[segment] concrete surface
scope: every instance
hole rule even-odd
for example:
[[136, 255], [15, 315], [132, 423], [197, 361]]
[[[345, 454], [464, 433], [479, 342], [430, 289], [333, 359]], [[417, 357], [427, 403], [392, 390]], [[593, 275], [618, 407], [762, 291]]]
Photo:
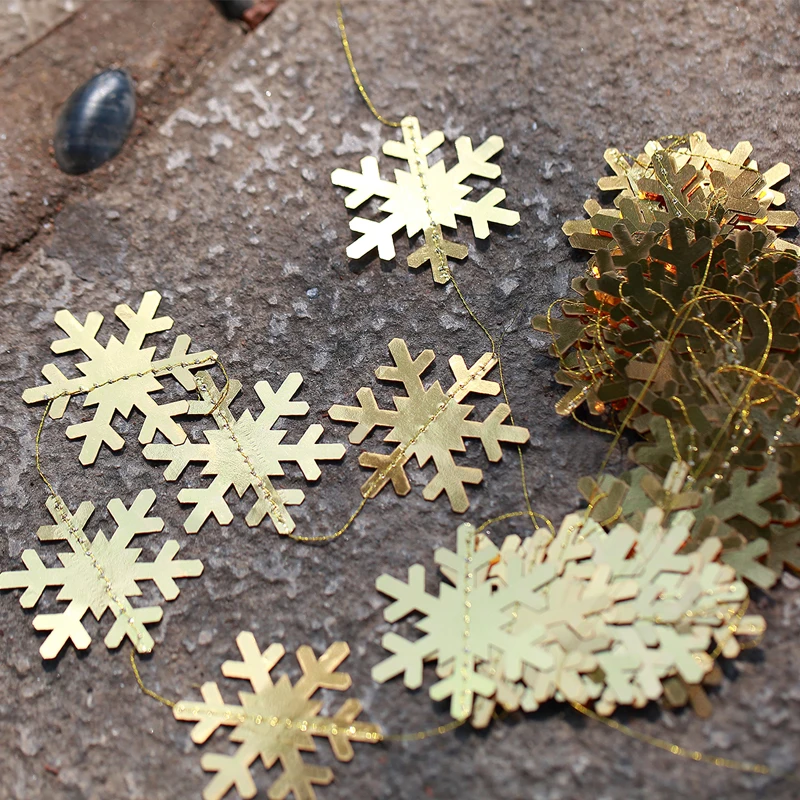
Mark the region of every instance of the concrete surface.
[[0, 7], [1, 16], [0, 23], [0, 64], [24, 48], [33, 44], [66, 20], [83, 5], [84, 0], [5, 0]]
[[[185, 95], [164, 93], [159, 122], [147, 127], [104, 173], [65, 183], [46, 152], [47, 118], [57, 110], [56, 95], [42, 109], [37, 140], [26, 121], [8, 116], [1, 122], [5, 188], [26, 185], [32, 199], [56, 185], [63, 208], [2, 217], [6, 251], [0, 263], [0, 449], [0, 521], [5, 537], [0, 568], [20, 568], [19, 556], [47, 518], [32, 448], [41, 409], [24, 407], [19, 396], [49, 360], [56, 309], [104, 312], [111, 332], [113, 307], [155, 287], [164, 295], [162, 308], [200, 349], [213, 346], [246, 388], [236, 410], [258, 409], [252, 383], [301, 371], [311, 420], [325, 423], [327, 441], [344, 441], [350, 429], [323, 417], [330, 404], [348, 402], [386, 358], [389, 339], [402, 335], [414, 351], [432, 346], [439, 355], [433, 376], [447, 380], [446, 357], [456, 352], [473, 361], [486, 347], [452, 292], [405, 268], [408, 241], [399, 238], [397, 263], [350, 264], [343, 251], [351, 239], [342, 192], [329, 184], [333, 167], [351, 168], [395, 134], [372, 119], [351, 83], [329, 0], [290, 0], [251, 37], [217, 26], [212, 43], [224, 57], [197, 58]], [[584, 260], [571, 252], [560, 224], [579, 213], [603, 168], [602, 151], [611, 144], [633, 152], [652, 136], [701, 128], [717, 146], [751, 139], [760, 164], [785, 160], [797, 169], [799, 3], [775, 0], [760, 5], [494, 0], [353, 0], [345, 4], [355, 55], [376, 105], [390, 115], [417, 113], [424, 129], [481, 140], [494, 132], [505, 138], [502, 185], [523, 219], [513, 231], [495, 231], [487, 248], [460, 232], [472, 252], [457, 274], [471, 301], [492, 330], [501, 333], [509, 388], [518, 423], [531, 427], [527, 476], [537, 510], [555, 518], [577, 506], [576, 478], [596, 470], [606, 448], [602, 437], [554, 415], [558, 395], [544, 339], [527, 322], [567, 289]], [[98, 507], [94, 523], [110, 531], [104, 503], [152, 485], [166, 531], [141, 542], [147, 553], [169, 536], [177, 538], [186, 557], [205, 561], [204, 577], [187, 581], [154, 630], [158, 648], [141, 666], [150, 687], [172, 698], [197, 697], [201, 682], [220, 679], [227, 697], [239, 687], [219, 677], [220, 662], [236, 655], [234, 637], [243, 628], [292, 650], [306, 642], [319, 651], [337, 638], [350, 642], [353, 653], [345, 664], [368, 717], [392, 732], [419, 730], [447, 722], [446, 709], [396, 681], [378, 687], [369, 672], [380, 659], [384, 601], [372, 587], [383, 570], [400, 576], [415, 561], [433, 571], [433, 548], [453, 542], [456, 525], [522, 507], [513, 450], [469, 494], [473, 506], [463, 518], [421, 498], [419, 475], [411, 496], [399, 499], [387, 491], [368, 505], [347, 535], [330, 546], [310, 549], [243, 523], [247, 502], [232, 503], [240, 517], [227, 529], [210, 522], [196, 537], [185, 536], [175, 486], [161, 480], [161, 465], [144, 461], [132, 425], [119, 421], [127, 447], [82, 469], [63, 429], [84, 415], [75, 402], [64, 420], [46, 425], [46, 468], [72, 506], [90, 497]], [[753, 601], [770, 625], [763, 645], [729, 666], [711, 720], [651, 709], [617, 716], [640, 731], [731, 758], [766, 762], [775, 774], [763, 778], [687, 762], [620, 736], [557, 705], [494, 725], [484, 734], [465, 729], [420, 743], [357, 747], [353, 762], [335, 766], [335, 784], [318, 790], [319, 798], [529, 798], [533, 800], [669, 800], [707, 798], [796, 798], [800, 713], [800, 595], [791, 580]], [[101, 643], [109, 622], [89, 625], [96, 640], [87, 654], [68, 650], [53, 664], [42, 664], [31, 616], [11, 592], [0, 597], [0, 798], [90, 800], [198, 798], [209, 777], [200, 768], [201, 753], [226, 749], [223, 738], [198, 749], [167, 710], [137, 693], [125, 648], [109, 653]], [[351, 446], [342, 465], [328, 465], [295, 516], [302, 531], [321, 533], [337, 529], [357, 504], [364, 473]], [[167, 4], [118, 4], [143, 24]], [[30, 49], [48, 76], [58, 52]], [[0, 84], [24, 78], [13, 60], [0, 73]], [[796, 178], [785, 186], [791, 208], [800, 208]], [[262, 796], [270, 778], [258, 764], [252, 771]], [[308, 759], [332, 764], [327, 743]], [[523, 526], [497, 527], [496, 539]], [[56, 608], [53, 591], [39, 608]], [[466, 461], [485, 464], [473, 447]], [[294, 472], [285, 485], [305, 486]], [[3, 113], [16, 114], [4, 96]]]

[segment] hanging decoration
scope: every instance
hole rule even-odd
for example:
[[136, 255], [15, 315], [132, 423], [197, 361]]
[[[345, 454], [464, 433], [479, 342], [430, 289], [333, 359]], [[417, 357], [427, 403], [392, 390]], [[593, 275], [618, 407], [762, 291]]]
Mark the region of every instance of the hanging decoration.
[[214, 476], [211, 484], [201, 488], [184, 488], [179, 492], [178, 501], [195, 505], [184, 526], [187, 533], [196, 533], [212, 514], [220, 524], [227, 525], [234, 519], [224, 496], [232, 486], [241, 498], [252, 487], [258, 498], [244, 521], [254, 528], [268, 515], [279, 534], [290, 534], [296, 526], [285, 505], [300, 505], [305, 499], [304, 491], [297, 489], [275, 489], [269, 477], [285, 475], [281, 463], [297, 462], [307, 480], [316, 480], [322, 475], [317, 462], [321, 460], [340, 460], [346, 451], [343, 445], [322, 443], [323, 426], [316, 424], [310, 425], [296, 445], [283, 442], [287, 431], [272, 428], [280, 418], [305, 416], [310, 411], [307, 403], [292, 399], [303, 383], [300, 373], [291, 373], [275, 393], [266, 380], [256, 383], [254, 388], [265, 409], [254, 419], [249, 410], [245, 410], [237, 421], [229, 407], [241, 390], [241, 382], [229, 380], [224, 393], [219, 392], [209, 372], [199, 372], [196, 379], [201, 400], [189, 403], [187, 414], [210, 416], [218, 427], [204, 430], [207, 443], [149, 444], [142, 451], [147, 459], [171, 461], [164, 474], [168, 481], [178, 479], [190, 462], [204, 462], [202, 474]]
[[798, 218], [791, 212], [770, 210], [785, 200], [773, 184], [789, 172], [782, 163], [761, 174], [750, 157], [750, 144], [741, 142], [731, 153], [712, 149], [699, 133], [664, 146], [652, 141], [633, 165], [613, 150], [605, 155], [619, 176], [600, 181], [601, 188], [619, 190], [616, 213], [587, 206], [592, 220], [564, 225], [574, 246], [594, 251], [588, 272], [572, 282], [577, 297], [560, 302], [561, 319], [550, 312], [534, 319], [534, 327], [552, 334], [551, 354], [561, 362], [555, 378], [570, 389], [555, 407], [564, 416], [583, 409], [606, 420], [611, 427], [630, 426], [641, 438], [629, 450], [637, 469], [618, 478], [586, 479], [581, 484], [589, 502], [603, 501], [593, 514], [638, 523], [674, 459], [687, 465], [685, 508], [693, 508], [697, 520], [688, 547], [696, 547], [708, 536], [719, 536], [725, 543], [723, 559], [736, 567], [738, 574], [765, 588], [774, 585], [785, 565], [800, 570], [800, 370], [800, 311], [798, 307], [797, 248], [777, 236]]
[[329, 411], [330, 419], [357, 424], [349, 438], [351, 443], [360, 444], [377, 427], [390, 428], [383, 441], [398, 445], [388, 454], [363, 452], [358, 460], [361, 465], [375, 471], [362, 487], [362, 495], [366, 498], [375, 496], [390, 482], [398, 495], [405, 496], [412, 489], [404, 467], [414, 455], [421, 468], [433, 459], [437, 474], [423, 489], [423, 498], [434, 501], [442, 491], [446, 492], [454, 511], [461, 513], [470, 507], [464, 484], [479, 484], [484, 476], [480, 469], [457, 465], [453, 452], [465, 452], [465, 438], [479, 438], [489, 461], [496, 462], [502, 458], [501, 442], [522, 444], [528, 441], [529, 433], [525, 428], [503, 424], [510, 414], [509, 405], [499, 403], [484, 421], [468, 419], [475, 407], [461, 403], [469, 394], [498, 395], [502, 389], [499, 384], [484, 377], [497, 365], [497, 356], [487, 352], [470, 368], [460, 355], [451, 356], [449, 363], [456, 381], [445, 393], [437, 380], [426, 389], [420, 378], [435, 359], [433, 350], [425, 350], [416, 358], [412, 358], [404, 340], [396, 338], [388, 344], [395, 366], [381, 366], [374, 372], [378, 379], [402, 384], [407, 394], [394, 397], [395, 410], [379, 408], [371, 388], [363, 387], [357, 392], [359, 407], [333, 405]]
[[303, 760], [302, 753], [315, 751], [314, 737], [327, 738], [337, 761], [346, 762], [353, 758], [352, 742], [376, 743], [382, 739], [380, 728], [373, 724], [357, 721], [362, 706], [356, 699], [347, 699], [331, 717], [321, 716], [322, 702], [316, 694], [322, 689], [345, 691], [351, 686], [350, 676], [337, 669], [350, 652], [347, 643], [335, 642], [318, 660], [309, 646], [301, 646], [296, 653], [302, 675], [293, 686], [286, 674], [275, 680], [272, 672], [286, 652], [281, 644], [273, 644], [261, 653], [253, 633], [241, 632], [236, 640], [243, 661], [225, 661], [221, 667], [224, 676], [249, 682], [253, 691], [239, 691], [240, 705], [225, 704], [216, 682], [206, 682], [201, 688], [203, 702], [183, 700], [173, 706], [175, 719], [196, 722], [191, 735], [193, 741], [200, 746], [221, 726], [233, 727], [229, 739], [239, 745], [233, 755], [205, 754], [201, 761], [202, 769], [216, 774], [203, 792], [203, 800], [222, 800], [234, 787], [242, 798], [254, 798], [257, 790], [249, 768], [259, 758], [267, 770], [280, 761], [281, 773], [267, 790], [269, 798], [286, 798], [291, 792], [299, 800], [315, 800], [314, 785], [329, 785], [334, 778], [331, 768], [310, 764]]
[[[483, 729], [498, 709], [533, 711], [552, 698], [604, 718], [621, 705], [642, 707], [651, 701], [708, 707], [702, 685], [717, 680], [717, 657], [736, 658], [745, 639], [763, 634], [764, 619], [750, 613], [747, 581], [770, 587], [785, 566], [800, 570], [800, 325], [795, 268], [800, 249], [780, 237], [797, 219], [774, 186], [789, 174], [784, 163], [760, 173], [746, 142], [729, 151], [714, 149], [699, 133], [649, 144], [636, 160], [610, 149], [605, 155], [614, 172], [599, 188], [617, 192], [613, 210], [588, 201], [589, 219], [564, 224], [573, 246], [591, 251], [588, 272], [573, 282], [576, 296], [533, 323], [553, 336], [551, 352], [560, 362], [557, 380], [569, 387], [557, 413], [600, 415], [618, 439], [629, 426], [641, 437], [631, 448], [632, 471], [579, 482], [589, 507], [539, 528], [519, 465], [527, 510], [502, 514], [529, 517], [537, 530], [525, 540], [510, 534], [499, 547], [470, 523], [458, 527], [455, 551], [440, 547], [433, 556], [444, 577], [435, 594], [428, 593], [424, 566], [412, 564], [406, 581], [381, 574], [376, 588], [392, 600], [383, 617], [416, 630], [408, 639], [393, 629], [381, 641], [389, 655], [371, 673], [379, 684], [399, 675], [410, 690], [422, 687], [425, 662], [437, 662], [430, 698], [449, 701], [453, 722], [432, 731], [441, 734], [465, 721]], [[465, 217], [479, 240], [489, 236], [489, 224], [516, 225], [520, 214], [501, 206], [506, 193], [497, 186], [475, 201], [469, 178], [500, 179], [501, 168], [491, 160], [504, 146], [494, 135], [474, 149], [468, 136], [455, 141], [456, 163], [429, 160], [445, 140], [440, 130], [423, 137], [416, 116], [393, 123], [376, 112], [355, 70], [339, 5], [341, 37], [357, 88], [378, 121], [401, 129], [403, 140], [386, 142], [382, 152], [407, 164], [391, 181], [381, 178], [377, 158], [363, 158], [360, 173], [337, 168], [331, 181], [350, 190], [344, 205], [356, 211], [378, 197], [380, 219], [355, 216], [349, 227], [360, 236], [346, 249], [349, 257], [395, 257], [394, 238], [405, 227], [408, 237], [424, 234], [424, 243], [407, 258], [412, 269], [430, 264], [435, 283], [449, 283], [492, 346], [470, 368], [458, 354], [448, 360], [455, 381], [446, 391], [421, 379], [435, 358], [431, 349], [414, 358], [400, 337], [388, 344], [395, 365], [378, 367], [375, 377], [404, 387], [391, 409], [380, 408], [370, 387], [357, 390], [358, 406], [333, 405], [330, 419], [355, 425], [349, 440], [358, 445], [380, 427], [391, 452], [362, 452], [358, 462], [373, 473], [360, 489], [365, 502], [390, 483], [400, 497], [409, 493], [408, 461], [436, 466], [422, 496], [429, 501], [446, 492], [454, 513], [469, 509], [465, 485], [481, 483], [483, 471], [455, 462], [469, 438], [478, 439], [489, 461], [500, 461], [503, 443], [523, 445], [529, 430], [515, 425], [508, 402], [498, 403], [484, 420], [473, 419], [468, 395], [505, 395], [504, 383], [486, 377], [500, 363], [495, 340], [473, 312], [451, 273], [449, 259], [464, 259], [469, 248], [444, 236]], [[146, 291], [137, 311], [120, 304], [115, 313], [128, 330], [124, 340], [97, 341], [104, 316], [92, 311], [83, 324], [64, 309], [54, 319], [67, 336], [52, 343], [55, 354], [83, 352], [77, 377], [67, 377], [54, 362], [42, 369], [47, 384], [24, 391], [25, 403], [46, 402], [45, 417], [62, 418], [72, 396], [83, 394], [93, 417], [67, 428], [67, 438], [83, 440], [80, 462], [92, 465], [104, 444], [116, 452], [124, 446], [113, 419], [137, 409], [145, 417], [139, 435], [146, 459], [169, 462], [163, 476], [176, 481], [193, 461], [212, 482], [179, 491], [178, 501], [193, 506], [183, 528], [195, 534], [212, 515], [223, 526], [233, 521], [227, 492], [257, 495], [244, 521], [253, 528], [268, 517], [280, 535], [296, 529], [286, 507], [304, 502], [303, 491], [273, 486], [287, 462], [297, 464], [309, 482], [320, 478], [319, 461], [341, 460], [344, 446], [322, 442], [323, 426], [310, 424], [296, 444], [285, 443], [279, 420], [308, 415], [308, 404], [294, 399], [302, 384], [300, 373], [290, 373], [275, 392], [266, 380], [254, 385], [264, 410], [235, 417], [230, 408], [240, 391], [211, 350], [189, 354], [190, 337], [178, 335], [168, 356], [158, 359], [146, 336], [172, 329], [172, 318], [155, 316], [162, 297]], [[229, 727], [233, 754], [206, 753], [200, 763], [213, 777], [203, 793], [204, 800], [256, 796], [252, 765], [277, 766], [267, 796], [315, 800], [315, 787], [331, 783], [333, 770], [302, 758], [326, 738], [339, 763], [354, 757], [352, 743], [390, 741], [377, 725], [360, 721], [361, 703], [349, 698], [331, 715], [322, 715], [322, 690], [347, 691], [351, 677], [337, 670], [351, 651], [337, 641], [318, 658], [308, 645], [296, 650], [301, 674], [296, 682], [272, 674], [286, 652], [280, 643], [261, 651], [252, 632], [236, 637], [242, 660], [222, 663], [224, 677], [249, 682], [236, 704], [225, 703], [217, 682], [204, 683], [200, 700], [169, 701], [145, 688], [130, 654], [139, 687], [193, 725], [191, 739], [202, 746], [220, 728]], [[156, 497], [152, 489], [142, 489], [129, 508], [116, 498], [107, 507], [118, 527], [111, 538], [84, 533], [95, 506], [85, 500], [73, 514], [43, 473], [38, 454], [44, 418], [36, 439], [37, 468], [51, 493], [46, 505], [55, 522], [38, 530], [39, 541], [69, 543], [58, 568], [47, 567], [33, 548], [22, 553], [25, 570], [0, 573], [0, 589], [22, 589], [21, 606], [34, 608], [47, 587], [60, 587], [61, 614], [36, 614], [33, 628], [49, 632], [40, 650], [44, 659], [54, 659], [70, 641], [80, 650], [90, 646], [84, 615], [116, 617], [104, 640], [113, 649], [127, 637], [140, 654], [154, 649], [148, 626], [162, 619], [162, 607], [131, 604], [149, 579], [167, 601], [178, 597], [177, 579], [201, 575], [200, 561], [175, 559], [179, 544], [167, 540], [153, 562], [141, 562], [133, 537], [162, 531], [162, 520], [148, 516]], [[156, 403], [169, 374], [200, 399]], [[187, 415], [206, 417], [205, 443], [189, 441], [178, 418]], [[669, 747], [673, 753], [762, 774], [769, 769]], [[345, 532], [364, 504], [332, 537], [294, 537], [319, 543]], [[226, 377], [220, 389], [208, 370], [216, 364]]]

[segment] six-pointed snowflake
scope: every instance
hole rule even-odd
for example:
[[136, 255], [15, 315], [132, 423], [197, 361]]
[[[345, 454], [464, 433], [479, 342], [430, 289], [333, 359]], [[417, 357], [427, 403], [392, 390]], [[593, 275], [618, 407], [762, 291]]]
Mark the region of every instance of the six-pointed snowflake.
[[332, 419], [357, 424], [349, 438], [351, 443], [360, 444], [376, 426], [390, 428], [384, 441], [398, 444], [391, 454], [363, 452], [358, 463], [375, 471], [362, 487], [363, 497], [375, 497], [390, 480], [397, 494], [403, 496], [411, 490], [404, 466], [415, 455], [421, 467], [433, 460], [437, 473], [424, 489], [422, 496], [431, 501], [445, 490], [455, 512], [465, 512], [469, 505], [464, 485], [481, 483], [482, 470], [456, 465], [452, 453], [466, 451], [465, 438], [479, 438], [489, 461], [496, 462], [502, 458], [501, 442], [521, 444], [527, 442], [530, 433], [525, 428], [503, 424], [511, 411], [506, 403], [498, 404], [484, 421], [467, 419], [475, 407], [460, 402], [470, 394], [497, 395], [500, 391], [499, 383], [484, 379], [498, 361], [490, 352], [485, 354], [469, 369], [461, 356], [452, 356], [449, 362], [456, 381], [445, 393], [437, 380], [427, 390], [420, 379], [435, 357], [432, 350], [424, 350], [417, 359], [412, 359], [405, 341], [397, 338], [388, 345], [396, 366], [380, 366], [375, 372], [377, 379], [402, 383], [408, 395], [393, 398], [396, 410], [380, 409], [371, 389], [363, 387], [357, 392], [360, 407], [334, 405], [328, 412]]
[[22, 395], [26, 403], [53, 401], [48, 414], [54, 419], [62, 417], [72, 396], [86, 393], [85, 407], [97, 406], [92, 419], [66, 428], [67, 438], [84, 440], [80, 455], [81, 464], [87, 465], [94, 462], [103, 443], [113, 450], [122, 449], [124, 441], [111, 425], [117, 411], [127, 419], [134, 407], [145, 416], [139, 436], [140, 443], [150, 443], [158, 430], [173, 444], [184, 442], [186, 435], [174, 417], [186, 412], [188, 402], [182, 401], [158, 405], [150, 395], [164, 389], [159, 379], [170, 374], [187, 390], [193, 390], [196, 382], [190, 370], [212, 365], [217, 359], [213, 350], [189, 354], [190, 337], [178, 335], [168, 358], [153, 360], [156, 347], [142, 348], [146, 335], [171, 329], [174, 321], [168, 317], [155, 317], [161, 297], [156, 291], [147, 291], [137, 311], [123, 304], [116, 307], [115, 314], [129, 330], [123, 343], [112, 335], [104, 348], [96, 339], [104, 318], [99, 312], [90, 312], [82, 325], [67, 309], [55, 313], [56, 323], [68, 336], [53, 342], [51, 349], [58, 354], [81, 350], [89, 359], [75, 364], [83, 377], [67, 378], [55, 364], [48, 364], [42, 370], [48, 385], [27, 389]]
[[314, 785], [328, 785], [333, 779], [332, 769], [304, 763], [301, 753], [315, 750], [314, 737], [328, 738], [335, 757], [343, 763], [353, 758], [352, 742], [379, 742], [382, 737], [379, 726], [356, 720], [363, 708], [356, 699], [347, 699], [331, 717], [319, 716], [323, 703], [314, 697], [319, 689], [346, 690], [352, 685], [349, 675], [336, 670], [350, 652], [345, 642], [335, 642], [318, 660], [309, 646], [299, 647], [296, 655], [303, 674], [293, 686], [285, 674], [275, 682], [271, 673], [286, 652], [281, 644], [272, 644], [262, 654], [252, 633], [243, 631], [236, 639], [243, 661], [224, 661], [221, 672], [226, 677], [249, 681], [252, 691], [239, 691], [240, 705], [225, 704], [216, 682], [207, 682], [200, 688], [204, 702], [181, 701], [173, 707], [174, 716], [179, 720], [196, 721], [190, 737], [197, 744], [203, 744], [221, 726], [233, 726], [229, 739], [239, 745], [233, 755], [205, 754], [201, 761], [202, 769], [216, 774], [203, 792], [203, 800], [220, 800], [234, 787], [243, 799], [256, 796], [256, 786], [250, 772], [251, 765], [259, 757], [267, 770], [280, 761], [282, 773], [269, 788], [268, 797], [281, 800], [293, 792], [296, 800], [315, 800]]
[[43, 542], [67, 540], [73, 551], [58, 554], [63, 567], [47, 568], [34, 549], [25, 550], [22, 555], [26, 571], [8, 571], [0, 574], [0, 589], [25, 588], [20, 602], [24, 609], [34, 607], [48, 586], [62, 586], [57, 599], [70, 602], [62, 613], [36, 615], [32, 624], [37, 630], [50, 632], [39, 650], [44, 659], [55, 658], [69, 640], [79, 649], [87, 649], [92, 641], [81, 620], [89, 610], [98, 621], [108, 609], [117, 618], [104, 640], [107, 647], [116, 648], [127, 635], [139, 652], [150, 652], [155, 644], [145, 626], [160, 621], [163, 612], [159, 606], [134, 608], [127, 599], [143, 594], [137, 582], [151, 579], [166, 600], [174, 600], [180, 592], [174, 579], [201, 575], [203, 567], [199, 560], [174, 560], [180, 548], [173, 539], [165, 542], [154, 562], [138, 562], [142, 549], [128, 547], [134, 536], [162, 531], [163, 523], [160, 518], [146, 516], [155, 501], [155, 493], [149, 488], [140, 492], [133, 504], [127, 509], [120, 499], [112, 499], [107, 507], [118, 527], [110, 540], [100, 530], [92, 541], [83, 531], [95, 508], [90, 502], [83, 502], [72, 515], [60, 497], [52, 495], [46, 504], [56, 524], [40, 527], [36, 536]]
[[468, 252], [468, 247], [447, 241], [442, 234], [442, 226], [456, 229], [458, 216], [470, 218], [476, 238], [483, 239], [489, 237], [489, 222], [510, 226], [519, 223], [519, 213], [499, 206], [505, 198], [505, 190], [495, 187], [476, 202], [466, 199], [473, 188], [463, 182], [472, 176], [494, 180], [500, 176], [501, 168], [489, 160], [504, 147], [502, 137], [492, 135], [474, 151], [469, 137], [460, 137], [455, 143], [458, 160], [448, 171], [442, 159], [429, 166], [428, 158], [444, 141], [444, 134], [437, 130], [422, 138], [417, 117], [406, 117], [401, 124], [403, 142], [389, 141], [383, 145], [384, 154], [407, 161], [409, 171], [395, 169], [395, 183], [380, 178], [377, 158], [370, 156], [361, 159], [361, 173], [337, 168], [331, 175], [333, 184], [352, 190], [345, 200], [347, 209], [357, 209], [373, 197], [384, 198], [379, 210], [386, 215], [378, 221], [355, 216], [349, 226], [361, 236], [347, 248], [348, 257], [357, 259], [377, 248], [380, 258], [387, 260], [395, 258], [394, 235], [404, 227], [409, 237], [425, 232], [425, 244], [408, 257], [409, 266], [416, 268], [430, 261], [435, 281], [442, 284], [449, 280], [448, 257], [464, 259]]
[[647, 512], [640, 532], [623, 523], [607, 532], [581, 514], [568, 515], [554, 538], [546, 528], [524, 541], [509, 535], [499, 550], [469, 524], [459, 527], [457, 553], [439, 548], [434, 556], [449, 582], [441, 584], [438, 596], [426, 594], [423, 566], [410, 567], [408, 584], [383, 574], [376, 587], [395, 601], [383, 613], [393, 623], [416, 611], [424, 615], [414, 626], [425, 635], [410, 642], [391, 631], [383, 637], [383, 646], [393, 654], [372, 670], [379, 683], [403, 672], [408, 688], [421, 686], [423, 661], [436, 659], [438, 680], [429, 691], [433, 699], [451, 698], [451, 714], [459, 720], [470, 716], [478, 728], [489, 723], [496, 702], [508, 710], [534, 710], [549, 698], [595, 704], [596, 712], [610, 715], [619, 703], [639, 707], [661, 696], [665, 679], [678, 675], [687, 684], [699, 684], [714, 665], [707, 648], [716, 643], [724, 656], [735, 657], [741, 647], [727, 625], [736, 617], [738, 636], [762, 632], [764, 621], [756, 616], [737, 618], [748, 593], [745, 584], [736, 580], [733, 568], [720, 562], [721, 542], [712, 536], [690, 555], [680, 552], [691, 533], [693, 514], [681, 511], [664, 527], [664, 512], [655, 506]]
[[179, 502], [195, 505], [184, 526], [188, 533], [196, 533], [212, 513], [220, 524], [229, 524], [233, 517], [224, 496], [232, 486], [241, 498], [250, 487], [258, 498], [245, 519], [249, 526], [257, 526], [268, 514], [280, 534], [289, 534], [296, 526], [285, 505], [299, 505], [306, 497], [301, 489], [275, 489], [269, 477], [284, 475], [282, 462], [297, 462], [307, 480], [317, 480], [321, 474], [317, 461], [342, 459], [345, 451], [343, 445], [319, 442], [324, 430], [320, 424], [310, 425], [297, 444], [283, 443], [287, 431], [273, 429], [274, 424], [282, 417], [307, 415], [308, 403], [291, 400], [303, 383], [300, 373], [291, 373], [275, 393], [266, 380], [256, 383], [255, 390], [265, 409], [255, 420], [248, 409], [236, 420], [229, 407], [241, 389], [240, 381], [231, 380], [223, 397], [207, 372], [197, 374], [197, 386], [202, 400], [189, 403], [188, 414], [211, 415], [217, 427], [203, 431], [208, 444], [186, 442], [180, 445], [151, 444], [143, 449], [146, 459], [171, 461], [164, 474], [167, 480], [176, 480], [191, 461], [205, 462], [201, 474], [214, 476], [210, 485], [202, 488], [183, 488], [178, 495]]

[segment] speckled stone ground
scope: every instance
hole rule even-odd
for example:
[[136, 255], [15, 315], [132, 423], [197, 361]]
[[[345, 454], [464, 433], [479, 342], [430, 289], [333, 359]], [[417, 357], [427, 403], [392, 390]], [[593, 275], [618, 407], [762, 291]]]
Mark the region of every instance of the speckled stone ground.
[[[446, 357], [457, 352], [474, 361], [486, 346], [452, 291], [405, 267], [408, 240], [399, 238], [397, 262], [351, 264], [343, 252], [351, 237], [342, 192], [329, 184], [332, 168], [351, 167], [395, 134], [372, 119], [352, 85], [339, 43], [331, 1], [290, 0], [173, 106], [170, 116], [136, 141], [97, 182], [77, 180], [61, 209], [31, 235], [18, 238], [0, 263], [0, 527], [0, 569], [15, 568], [46, 517], [44, 491], [32, 463], [39, 410], [22, 405], [20, 391], [36, 383], [56, 333], [52, 314], [64, 306], [80, 317], [95, 309], [106, 315], [106, 335], [121, 332], [112, 308], [155, 288], [163, 294], [162, 308], [199, 348], [214, 347], [245, 388], [236, 410], [258, 407], [252, 383], [265, 378], [275, 385], [290, 371], [302, 371], [311, 420], [325, 424], [327, 441], [344, 441], [350, 427], [331, 422], [323, 413], [333, 403], [349, 402], [387, 357], [387, 342], [401, 335], [415, 352], [431, 346], [439, 355], [433, 376], [447, 380]], [[518, 422], [532, 429], [525, 460], [536, 509], [554, 519], [577, 506], [576, 479], [597, 470], [605, 449], [603, 438], [553, 414], [558, 393], [544, 339], [527, 321], [568, 289], [568, 280], [582, 268], [559, 229], [593, 195], [607, 145], [635, 152], [651, 136], [700, 128], [719, 146], [752, 140], [759, 163], [798, 162], [798, 2], [769, 1], [753, 8], [725, 3], [528, 2], [461, 0], [351, 0], [346, 7], [355, 54], [377, 106], [393, 116], [416, 112], [425, 128], [481, 140], [494, 132], [505, 138], [502, 184], [522, 223], [478, 246], [466, 227], [459, 231], [471, 257], [457, 272], [472, 304], [502, 341], [509, 389]], [[522, 507], [514, 451], [488, 470], [464, 518], [421, 498], [422, 473], [405, 499], [386, 491], [367, 506], [347, 535], [328, 547], [308, 548], [242, 523], [247, 501], [231, 502], [238, 519], [227, 528], [210, 521], [197, 536], [184, 535], [176, 485], [162, 481], [160, 465], [145, 461], [135, 437], [140, 420], [117, 421], [127, 445], [84, 470], [63, 430], [86, 413], [74, 402], [63, 420], [46, 425], [44, 466], [71, 506], [90, 497], [98, 508], [91, 529], [111, 530], [105, 503], [152, 485], [166, 530], [140, 542], [149, 555], [168, 537], [177, 538], [186, 557], [205, 561], [203, 578], [185, 581], [154, 632], [157, 648], [141, 665], [148, 685], [169, 697], [197, 697], [199, 683], [218, 679], [221, 662], [236, 655], [234, 636], [243, 629], [292, 649], [309, 642], [318, 652], [334, 640], [348, 640], [353, 651], [346, 664], [367, 717], [394, 733], [432, 727], [447, 720], [446, 709], [395, 681], [378, 687], [369, 676], [380, 657], [383, 600], [372, 587], [381, 571], [400, 575], [415, 561], [433, 571], [433, 548], [453, 544], [456, 525]], [[800, 713], [800, 592], [789, 581], [754, 602], [770, 626], [763, 645], [729, 666], [710, 720], [651, 709], [617, 717], [642, 732], [726, 756], [768, 763], [774, 775], [759, 778], [679, 760], [555, 706], [496, 724], [481, 734], [466, 729], [421, 743], [361, 746], [319, 798], [529, 798], [536, 800], [796, 797]], [[16, 592], [0, 596], [0, 797], [18, 800], [182, 800], [198, 797], [207, 781], [187, 725], [137, 692], [125, 647], [111, 653], [101, 644], [109, 621], [86, 623], [96, 642], [81, 655], [68, 648], [53, 664], [40, 661], [31, 612], [20, 609]], [[352, 445], [341, 465], [328, 465], [294, 515], [302, 532], [325, 533], [338, 528], [357, 504], [364, 475]], [[277, 774], [252, 770], [262, 797]], [[791, 208], [800, 208], [796, 179], [785, 186]], [[14, 147], [14, 129], [3, 124], [2, 148]], [[308, 759], [332, 764], [327, 743]], [[50, 168], [45, 143], [40, 154], [43, 183]], [[484, 465], [482, 455], [471, 446], [465, 463]], [[301, 476], [291, 472], [283, 486], [304, 486]], [[235, 683], [220, 679], [226, 696], [234, 698]], [[40, 608], [56, 609], [53, 591]]]

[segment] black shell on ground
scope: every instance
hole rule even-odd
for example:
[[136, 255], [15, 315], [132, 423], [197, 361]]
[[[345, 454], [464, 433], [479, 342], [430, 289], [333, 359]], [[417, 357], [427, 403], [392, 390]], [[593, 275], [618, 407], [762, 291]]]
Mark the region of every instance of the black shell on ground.
[[73, 92], [62, 108], [57, 122], [54, 143], [56, 162], [65, 173], [76, 175], [91, 171], [117, 155], [123, 146], [131, 130], [135, 118], [136, 104], [134, 83], [126, 71], [116, 69], [103, 71], [93, 77]]

